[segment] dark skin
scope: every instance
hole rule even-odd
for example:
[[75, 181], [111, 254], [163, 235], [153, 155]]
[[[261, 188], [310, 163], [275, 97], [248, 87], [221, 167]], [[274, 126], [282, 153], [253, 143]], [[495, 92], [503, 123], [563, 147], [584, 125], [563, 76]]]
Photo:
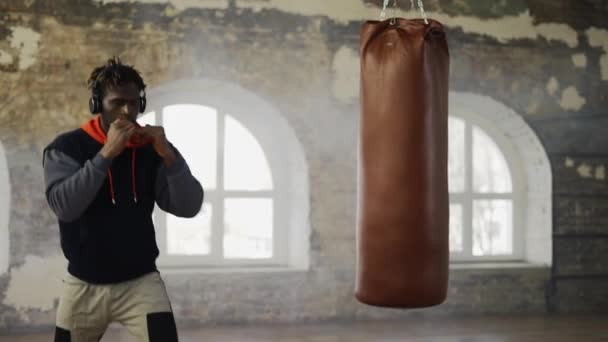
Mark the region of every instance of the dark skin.
[[175, 162], [176, 158], [175, 154], [169, 145], [163, 127], [147, 125], [143, 128], [136, 124], [136, 120], [139, 113], [139, 89], [135, 83], [127, 84], [105, 90], [103, 98], [103, 111], [101, 114], [101, 127], [107, 136], [107, 140], [100, 152], [104, 158], [112, 159], [122, 153], [127, 146], [129, 141], [136, 143], [145, 142], [151, 143], [158, 154], [163, 160], [165, 165], [169, 166]]

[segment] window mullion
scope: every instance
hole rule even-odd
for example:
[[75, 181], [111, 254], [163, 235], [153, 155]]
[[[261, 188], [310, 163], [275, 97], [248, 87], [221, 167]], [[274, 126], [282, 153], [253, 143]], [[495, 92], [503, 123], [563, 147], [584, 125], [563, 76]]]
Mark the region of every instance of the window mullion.
[[167, 214], [159, 208], [157, 207], [153, 214], [154, 218], [157, 237], [157, 240], [159, 252], [161, 258], [169, 258], [168, 247], [168, 243], [167, 241], [168, 237]]
[[511, 200], [511, 202], [514, 198], [514, 194], [512, 193], [473, 193], [471, 195], [474, 200]]
[[219, 264], [224, 260], [224, 256], [223, 245], [225, 212], [224, 214], [225, 198], [224, 160], [225, 144], [225, 128], [226, 114], [218, 112], [217, 115], [217, 140], [216, 144], [217, 148], [217, 164], [216, 168], [217, 172], [217, 193], [216, 200], [214, 203], [215, 207], [213, 211], [212, 223], [211, 246], [211, 251], [212, 259]]
[[258, 198], [265, 197], [270, 198], [274, 197], [275, 191], [273, 190], [256, 190], [248, 191], [228, 190], [223, 190], [223, 192], [224, 196], [232, 198]]
[[463, 229], [463, 249], [464, 249], [463, 253], [466, 258], [472, 257], [473, 253], [472, 249], [473, 243], [473, 158], [472, 135], [472, 128], [470, 124], [465, 121], [465, 153], [465, 188], [463, 204], [463, 218], [464, 222]]
[[[168, 252], [168, 232], [167, 217], [167, 213], [162, 210], [156, 205], [156, 209], [153, 213], [157, 229], [157, 234], [159, 235], [157, 238], [159, 253], [161, 258], [168, 259], [170, 256]], [[155, 112], [153, 124], [159, 126], [163, 126], [163, 108], [153, 108], [154, 113]]]

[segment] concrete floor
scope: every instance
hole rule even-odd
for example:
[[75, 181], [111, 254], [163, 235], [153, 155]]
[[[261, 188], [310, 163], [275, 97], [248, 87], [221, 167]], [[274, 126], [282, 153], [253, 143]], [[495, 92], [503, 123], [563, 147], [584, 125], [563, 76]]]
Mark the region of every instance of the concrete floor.
[[[608, 316], [577, 316], [498, 316], [443, 318], [414, 318], [397, 321], [333, 323], [290, 325], [261, 325], [210, 327], [191, 329], [180, 329], [180, 342], [236, 342], [243, 341], [260, 342], [264, 341], [273, 342], [277, 341], [286, 342], [368, 342], [372, 341], [383, 342], [418, 342], [422, 341], [445, 342], [560, 342], [573, 341], [577, 342], [608, 341]], [[40, 334], [0, 336], [1, 342], [45, 342], [52, 341], [52, 332]], [[101, 342], [119, 342], [134, 341], [124, 329], [110, 329]]]

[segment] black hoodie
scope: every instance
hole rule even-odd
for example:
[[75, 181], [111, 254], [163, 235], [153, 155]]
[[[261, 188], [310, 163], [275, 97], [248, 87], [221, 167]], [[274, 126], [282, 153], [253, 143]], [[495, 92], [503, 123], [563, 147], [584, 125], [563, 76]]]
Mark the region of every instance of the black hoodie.
[[69, 261], [68, 270], [70, 274], [87, 282], [98, 284], [116, 283], [133, 279], [156, 270], [155, 260], [159, 253], [155, 238], [152, 214], [155, 202], [163, 210], [180, 217], [193, 217], [199, 212], [203, 201], [203, 189], [199, 182], [194, 178], [179, 151], [173, 147], [177, 160], [168, 168], [150, 145], [137, 146], [131, 145], [117, 157], [111, 160], [104, 158], [99, 152], [105, 142], [105, 135], [99, 126], [99, 116], [78, 129], [62, 134], [45, 148], [43, 159], [47, 201], [59, 220], [62, 251]]

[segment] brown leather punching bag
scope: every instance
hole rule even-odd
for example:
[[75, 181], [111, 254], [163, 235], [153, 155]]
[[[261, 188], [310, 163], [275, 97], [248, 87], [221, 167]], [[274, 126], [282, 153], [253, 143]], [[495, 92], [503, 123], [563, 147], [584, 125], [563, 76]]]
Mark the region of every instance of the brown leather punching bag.
[[361, 33], [361, 109], [358, 154], [357, 267], [355, 296], [362, 303], [381, 307], [415, 308], [432, 306], [442, 303], [447, 295], [449, 254], [449, 205], [447, 171], [447, 154], [449, 54], [443, 26], [435, 20], [411, 20], [396, 18], [383, 21], [368, 21], [363, 25]]

